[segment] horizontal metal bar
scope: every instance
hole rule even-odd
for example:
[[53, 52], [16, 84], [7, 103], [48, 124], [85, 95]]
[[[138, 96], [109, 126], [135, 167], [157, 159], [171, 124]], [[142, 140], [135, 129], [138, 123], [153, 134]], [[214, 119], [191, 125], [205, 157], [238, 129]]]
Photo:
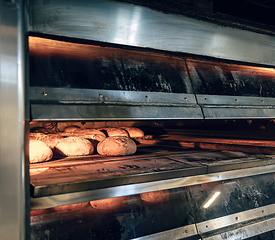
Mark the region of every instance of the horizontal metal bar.
[[231, 225], [237, 224], [249, 221], [255, 219], [263, 217], [269, 215], [275, 214], [275, 204], [271, 204], [271, 205], [260, 207], [258, 208], [245, 211], [214, 219], [203, 222], [197, 224], [198, 233], [201, 235], [208, 232], [227, 227]]
[[216, 173], [191, 176], [180, 178], [176, 178], [157, 181], [148, 182], [136, 184], [132, 184], [121, 186], [99, 189], [87, 191], [70, 193], [38, 198], [32, 198], [31, 205], [32, 205], [31, 209], [33, 210], [45, 208], [49, 208], [57, 206], [89, 201], [102, 199], [115, 197], [126, 196], [148, 192], [175, 188], [200, 184], [231, 179], [233, 179], [251, 176], [275, 172], [275, 165], [264, 166], [244, 169]]
[[85, 181], [71, 182], [58, 184], [54, 184], [38, 186], [33, 185], [33, 194], [32, 192], [33, 197], [43, 197], [53, 195], [76, 192], [106, 188], [107, 187], [114, 187], [131, 184], [145, 183], [147, 182], [158, 181], [166, 179], [176, 178], [185, 176], [205, 174], [207, 171], [207, 167], [203, 166], [191, 167], [190, 166], [183, 169], [166, 171], [144, 173], [144, 174], [129, 175], [104, 179], [103, 178], [99, 179]]
[[67, 121], [82, 120], [138, 120], [163, 119], [203, 119], [202, 113], [200, 108], [198, 105], [184, 106], [145, 106], [147, 105], [140, 106], [118, 105], [90, 105], [75, 105], [37, 104], [31, 104], [31, 116], [33, 121], [52, 121], [62, 121], [69, 120]]
[[[200, 239], [197, 233], [196, 226], [197, 225], [193, 224], [191, 225], [190, 225], [178, 228], [175, 229], [162, 232], [141, 237], [132, 239], [135, 240], [163, 240], [174, 239], [172, 240], [179, 239], [183, 239], [191, 237], [194, 237], [193, 239]], [[198, 237], [196, 238], [195, 237], [196, 235]]]
[[240, 106], [259, 106], [257, 107], [266, 106], [273, 107], [275, 104], [275, 98], [259, 97], [238, 96], [218, 95], [207, 95], [197, 94], [196, 96], [199, 104], [203, 106], [206, 105], [206, 106], [211, 105], [219, 105]]
[[275, 108], [272, 106], [263, 107], [253, 106], [230, 106], [226, 105], [222, 106], [204, 105], [202, 108], [205, 118], [206, 119], [270, 119], [275, 118]]
[[[231, 229], [230, 231], [226, 230], [220, 234], [209, 237], [203, 237], [203, 239], [208, 240], [221, 240], [225, 239], [229, 240], [244, 239], [266, 232], [270, 231], [275, 229], [275, 218], [270, 218], [266, 220], [259, 220], [265, 217], [272, 216], [275, 212], [275, 204], [273, 204], [262, 207], [245, 211], [215, 219], [174, 229], [142, 237], [136, 238], [134, 240], [161, 239], [184, 239], [188, 238], [193, 237], [192, 239], [200, 239], [199, 236], [203, 236], [204, 233], [215, 230], [215, 231], [228, 226], [233, 226], [233, 230]], [[253, 220], [257, 221], [257, 218], [258, 222], [246, 225], [240, 228], [239, 223], [244, 223]], [[234, 229], [234, 225], [236, 226]]]
[[265, 64], [275, 65], [275, 58], [274, 37], [229, 27], [214, 24], [174, 14], [168, 14], [156, 11], [149, 8], [122, 2], [105, 0], [97, 1], [76, 0], [72, 1], [62, 0], [57, 0], [53, 1], [35, 2], [31, 5], [32, 18], [30, 24], [30, 30], [36, 32], [87, 39], [98, 41], [156, 49], [178, 52], [183, 52], [208, 56], [226, 59]]
[[98, 103], [138, 103], [146, 104], [161, 103], [168, 105], [173, 103], [186, 105], [187, 104], [196, 104], [196, 100], [194, 94], [176, 93], [150, 92], [137, 92], [131, 91], [109, 90], [82, 89], [62, 88], [31, 87], [30, 87], [29, 92], [29, 97], [31, 101], [52, 101], [72, 104], [75, 102], [80, 102], [87, 103], [91, 102]]
[[273, 219], [270, 219], [252, 224], [247, 226], [232, 230], [225, 233], [220, 234], [206, 238], [202, 238], [205, 240], [222, 240], [226, 239], [228, 240], [245, 239], [262, 234], [270, 231], [275, 230], [275, 218], [271, 218]]
[[205, 119], [248, 119], [263, 118], [261, 119], [270, 118], [275, 118], [275, 98], [257, 97], [231, 96], [217, 95], [203, 95], [197, 94], [198, 103], [202, 108], [203, 114], [204, 112]]

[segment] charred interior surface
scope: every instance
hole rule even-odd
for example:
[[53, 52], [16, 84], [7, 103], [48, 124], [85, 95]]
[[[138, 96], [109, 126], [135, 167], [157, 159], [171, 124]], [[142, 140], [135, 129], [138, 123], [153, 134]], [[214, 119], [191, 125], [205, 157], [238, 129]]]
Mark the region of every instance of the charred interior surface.
[[274, 99], [275, 93], [275, 73], [274, 68], [267, 68], [241, 65], [226, 63], [206, 61], [198, 61], [187, 60], [187, 63], [190, 69], [191, 78], [194, 84], [194, 90], [196, 94], [222, 95], [237, 96], [269, 97]]
[[147, 52], [141, 52], [82, 44], [73, 43], [35, 37], [29, 37], [30, 55], [30, 87], [53, 87], [95, 89], [114, 90], [137, 91], [156, 92], [179, 93], [192, 93], [192, 88], [184, 62], [180, 58]]

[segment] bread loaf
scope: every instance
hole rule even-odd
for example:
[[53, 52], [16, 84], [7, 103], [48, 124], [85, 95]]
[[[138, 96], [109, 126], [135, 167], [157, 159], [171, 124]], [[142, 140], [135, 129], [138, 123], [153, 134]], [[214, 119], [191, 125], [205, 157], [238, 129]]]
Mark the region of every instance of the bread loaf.
[[120, 128], [128, 132], [130, 138], [137, 138], [144, 137], [144, 133], [141, 129], [133, 127], [122, 127]]
[[125, 130], [117, 128], [106, 128], [105, 127], [104, 132], [105, 130], [108, 137], [120, 136], [129, 137], [129, 135]]
[[75, 130], [73, 133], [88, 135], [95, 135], [93, 134], [101, 135], [105, 137], [107, 136], [101, 131], [96, 129], [77, 129], [79, 130]]
[[43, 135], [38, 138], [38, 140], [43, 142], [47, 144], [51, 149], [54, 149], [60, 140], [64, 138], [64, 137], [59, 134], [50, 134], [46, 135]]
[[30, 140], [29, 145], [29, 159], [30, 163], [37, 163], [46, 161], [50, 160], [53, 156], [53, 152], [49, 146], [42, 142], [37, 140]]
[[81, 127], [74, 125], [69, 126], [65, 127], [64, 132], [74, 132], [75, 130], [79, 130], [80, 128]]
[[48, 133], [49, 132], [46, 128], [42, 127], [35, 127], [29, 130], [31, 131], [29, 132], [34, 133]]
[[57, 152], [58, 153], [64, 156], [80, 156], [89, 155], [93, 153], [94, 151], [94, 147], [92, 143], [88, 140], [84, 138], [76, 137], [69, 137], [67, 138], [61, 139], [55, 147]]
[[107, 137], [106, 139], [100, 142], [99, 143], [97, 147], [97, 152], [102, 155], [111, 156], [117, 156], [130, 155], [135, 153], [137, 149], [137, 147], [134, 141], [131, 139], [127, 137]]

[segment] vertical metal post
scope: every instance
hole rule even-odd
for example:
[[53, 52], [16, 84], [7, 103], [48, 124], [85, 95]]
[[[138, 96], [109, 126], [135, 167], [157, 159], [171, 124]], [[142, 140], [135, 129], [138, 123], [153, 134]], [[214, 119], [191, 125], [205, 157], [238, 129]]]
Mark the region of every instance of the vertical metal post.
[[29, 181], [27, 150], [27, 145], [25, 139], [28, 122], [27, 117], [29, 116], [28, 111], [29, 107], [25, 92], [28, 78], [26, 75], [27, 37], [26, 19], [25, 2], [22, 0], [0, 0], [0, 240], [24, 240], [29, 239], [29, 212], [30, 208]]

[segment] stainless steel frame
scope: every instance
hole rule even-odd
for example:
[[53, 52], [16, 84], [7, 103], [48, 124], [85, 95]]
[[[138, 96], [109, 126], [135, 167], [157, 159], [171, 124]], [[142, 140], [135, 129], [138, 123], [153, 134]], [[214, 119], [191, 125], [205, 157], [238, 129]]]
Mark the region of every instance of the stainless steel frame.
[[182, 187], [195, 185], [205, 183], [209, 183], [213, 182], [239, 178], [259, 175], [264, 174], [271, 173], [275, 171], [275, 165], [269, 165], [263, 166], [236, 170], [213, 173], [206, 174], [202, 174], [198, 172], [200, 175], [189, 176], [185, 177], [168, 179], [141, 183], [130, 184], [119, 186], [109, 187], [87, 191], [74, 192], [70, 193], [55, 195], [45, 197], [31, 198], [31, 209], [34, 210], [46, 208], [83, 202], [102, 199], [109, 198], [125, 196], [149, 192]]
[[173, 14], [167, 14], [144, 7], [131, 4], [108, 0], [95, 1], [73, 0], [68, 1], [64, 0], [56, 0], [54, 1], [33, 1], [31, 12], [30, 30], [36, 32], [65, 36], [119, 44], [172, 51], [196, 54], [226, 59], [265, 64], [275, 65], [274, 37], [270, 36], [228, 27], [221, 26]]
[[[32, 119], [37, 121], [50, 120], [115, 120], [152, 119], [203, 119], [200, 106], [197, 105], [195, 97], [193, 94], [160, 93], [144, 92], [122, 91], [100, 90], [78, 89], [50, 88], [32, 87], [30, 90], [30, 98], [33, 103], [31, 106]], [[59, 103], [57, 104], [50, 104], [52, 103]], [[44, 101], [44, 103], [39, 103]]]
[[1, 0], [0, 3], [0, 107], [0, 190], [1, 194], [0, 201], [0, 240], [12, 239], [14, 240], [25, 239], [29, 239], [29, 212], [30, 208], [29, 189], [29, 178], [28, 157], [26, 157], [27, 149], [27, 141], [25, 141], [25, 133], [28, 126], [29, 106], [26, 100], [25, 87], [28, 83], [26, 75], [26, 45], [27, 47], [25, 14], [27, 9], [23, 5], [23, 1], [9, 1]]
[[[193, 237], [192, 239], [204, 239], [211, 240], [226, 239], [231, 240], [240, 239], [244, 239], [269, 231], [274, 230], [275, 228], [274, 222], [275, 222], [274, 214], [275, 204], [265, 206], [254, 209], [241, 212], [223, 217], [214, 219], [196, 224], [194, 224], [171, 230], [155, 234], [150, 235], [143, 237], [137, 238], [134, 240], [159, 239], [184, 239], [188, 238]], [[210, 234], [214, 231], [220, 230], [219, 234], [216, 233]], [[226, 227], [233, 227], [230, 229], [223, 229]], [[242, 225], [238, 227], [234, 227], [234, 225]], [[205, 234], [209, 234], [208, 236]]]
[[[59, 1], [32, 2], [31, 22], [30, 26], [32, 31], [120, 44], [196, 54], [232, 60], [237, 60], [254, 63], [267, 64], [275, 66], [274, 37], [215, 25], [172, 14], [168, 15], [142, 7], [108, 0], [96, 1], [57, 0]], [[17, 0], [12, 1], [0, 0], [0, 144], [0, 240], [8, 239], [19, 240], [29, 239], [29, 220], [30, 202], [27, 133], [30, 113], [26, 90], [28, 85], [26, 41], [28, 6], [26, 2]], [[55, 206], [110, 197], [120, 196], [195, 184], [217, 181], [239, 177], [243, 177], [274, 172], [274, 165], [250, 168], [188, 177], [154, 182], [122, 186], [91, 191], [66, 194], [37, 199], [33, 201], [33, 209]], [[271, 218], [245, 227], [259, 227], [258, 233], [274, 229], [274, 219]], [[180, 105], [188, 108], [189, 96], [183, 95], [178, 99], [169, 100], [169, 107]], [[190, 234], [180, 236], [192, 236], [195, 232], [194, 226], [178, 230]], [[273, 112], [272, 100], [264, 105], [261, 98], [260, 106]], [[253, 214], [270, 208], [274, 209], [274, 205], [252, 210]], [[98, 99], [92, 99], [100, 104], [105, 103], [104, 96]], [[157, 100], [147, 103], [149, 107], [161, 103]], [[69, 112], [64, 119], [73, 120]], [[101, 116], [96, 119], [106, 119], [111, 116]], [[265, 230], [259, 229], [265, 224], [269, 227]], [[148, 101], [145, 95], [139, 95], [143, 100]], [[51, 116], [42, 117], [36, 119], [51, 119]], [[218, 239], [221, 237], [217, 235], [211, 239]], [[43, 91], [44, 96], [47, 96], [48, 91]], [[63, 99], [65, 104], [71, 99]], [[259, 215], [259, 217], [266, 216], [271, 213]], [[240, 217], [234, 215], [236, 222]], [[205, 223], [199, 223], [203, 229]], [[192, 95], [191, 104], [195, 103]], [[201, 234], [208, 231], [201, 230]], [[201, 118], [200, 112], [196, 115]], [[122, 118], [126, 119], [126, 113]], [[252, 236], [255, 232], [246, 236]]]

